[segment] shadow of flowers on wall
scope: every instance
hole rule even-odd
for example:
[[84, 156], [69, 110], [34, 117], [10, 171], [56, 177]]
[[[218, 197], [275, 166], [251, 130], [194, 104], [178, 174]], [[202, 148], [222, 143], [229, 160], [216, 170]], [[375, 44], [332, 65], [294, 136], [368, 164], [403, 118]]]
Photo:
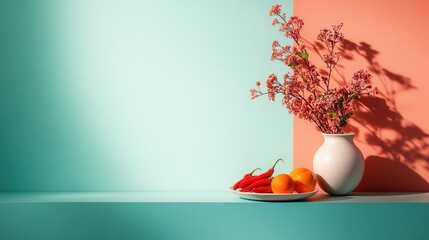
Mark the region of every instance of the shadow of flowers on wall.
[[[385, 67], [376, 59], [380, 53], [368, 43], [363, 42], [356, 43], [345, 39], [339, 49], [342, 53], [342, 57], [346, 61], [364, 60], [369, 66], [362, 66], [369, 70], [373, 77], [372, 82], [379, 88], [379, 96], [367, 96], [360, 99], [359, 108], [346, 129], [357, 133], [356, 140], [371, 147], [373, 154], [366, 157], [366, 163], [364, 176], [356, 191], [429, 191], [429, 184], [418, 172], [429, 176], [429, 134], [411, 120], [407, 119], [400, 111], [397, 104], [398, 94], [410, 94], [419, 88], [413, 84], [412, 79]], [[337, 65], [337, 72], [336, 81], [340, 83], [350, 80], [343, 74], [345, 65]], [[307, 42], [319, 56], [324, 49], [322, 44]]]

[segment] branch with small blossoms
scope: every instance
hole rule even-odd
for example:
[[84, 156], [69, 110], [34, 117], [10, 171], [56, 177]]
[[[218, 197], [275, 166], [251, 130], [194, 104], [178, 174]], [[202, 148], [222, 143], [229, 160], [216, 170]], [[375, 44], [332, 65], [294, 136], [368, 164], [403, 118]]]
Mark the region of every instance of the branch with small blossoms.
[[322, 55], [322, 59], [325, 63], [328, 70], [326, 76], [320, 73], [317, 67], [310, 62], [308, 53], [306, 47], [301, 38], [300, 32], [304, 24], [302, 20], [297, 17], [293, 16], [287, 21], [286, 14], [281, 12], [281, 5], [274, 5], [270, 12], [270, 16], [275, 16], [272, 25], [279, 25], [279, 31], [283, 33], [286, 38], [293, 39], [295, 46], [281, 46], [278, 40], [273, 42], [271, 60], [276, 60], [281, 62], [293, 70], [293, 74], [285, 74], [283, 84], [278, 80], [276, 75], [270, 74], [266, 82], [267, 92], [262, 92], [260, 81], [256, 82], [257, 89], [250, 89], [251, 99], [255, 99], [264, 95], [268, 95], [269, 100], [275, 101], [276, 95], [283, 95], [282, 102], [290, 112], [298, 117], [315, 123], [320, 130], [325, 133], [343, 133], [343, 130], [356, 108], [354, 101], [364, 94], [376, 94], [377, 89], [372, 89], [369, 83], [371, 76], [367, 71], [361, 70], [355, 73], [349, 83], [344, 86], [334, 88], [330, 88], [330, 82], [332, 73], [339, 61], [341, 56], [341, 52], [336, 52], [336, 45], [343, 41], [344, 37], [341, 31], [343, 24], [333, 25], [331, 29], [322, 29], [317, 38], [320, 41], [326, 46], [327, 53]]
[[[267, 82], [268, 90], [267, 92], [262, 92], [260, 88], [261, 84], [260, 81], [255, 82], [258, 88], [259, 89], [251, 89], [250, 91], [252, 100], [256, 98], [264, 95], [268, 95], [268, 98], [273, 101], [275, 100], [275, 95], [280, 94], [285, 94], [285, 91], [287, 91], [286, 84], [281, 84], [277, 79], [276, 75], [272, 74], [268, 78]], [[300, 88], [302, 93], [302, 94], [298, 92], [292, 92], [288, 93], [294, 98], [297, 98], [301, 100], [308, 106], [313, 109], [313, 106], [309, 103], [305, 97], [303, 88]], [[326, 130], [322, 123], [318, 119], [313, 116], [310, 115], [309, 118], [312, 121], [322, 130]], [[284, 100], [283, 98], [283, 104], [286, 105], [289, 103]], [[287, 79], [289, 75], [285, 75], [285, 79]]]

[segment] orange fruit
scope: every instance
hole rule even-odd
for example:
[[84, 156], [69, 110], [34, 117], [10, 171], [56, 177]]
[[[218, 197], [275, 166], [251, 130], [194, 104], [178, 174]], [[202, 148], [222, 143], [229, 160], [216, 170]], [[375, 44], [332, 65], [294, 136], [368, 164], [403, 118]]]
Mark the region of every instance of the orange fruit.
[[271, 184], [272, 192], [275, 193], [292, 193], [294, 190], [294, 183], [292, 178], [287, 174], [280, 174], [278, 175], [272, 179]]
[[313, 191], [316, 185], [316, 179], [314, 173], [310, 170], [306, 168], [296, 168], [290, 173], [290, 177], [293, 179], [295, 187], [295, 191], [299, 193], [309, 192]]

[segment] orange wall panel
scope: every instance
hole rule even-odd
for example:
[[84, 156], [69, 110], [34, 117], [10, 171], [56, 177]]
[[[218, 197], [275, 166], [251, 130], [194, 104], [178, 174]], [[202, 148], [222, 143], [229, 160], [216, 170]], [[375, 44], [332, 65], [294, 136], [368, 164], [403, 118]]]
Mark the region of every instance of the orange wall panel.
[[[429, 42], [429, 1], [347, 0], [323, 0], [315, 1], [295, 0], [293, 13], [303, 19], [305, 23], [302, 33], [311, 49], [310, 58], [319, 67], [324, 68], [318, 55], [322, 51], [316, 43], [317, 35], [321, 28], [327, 28], [334, 24], [344, 22], [343, 32], [346, 38], [340, 49], [343, 53], [333, 80], [340, 83], [349, 80], [353, 73], [363, 68], [368, 70], [373, 75], [372, 84], [380, 90], [376, 97], [365, 97], [360, 103], [360, 111], [353, 116], [346, 131], [357, 132], [355, 142], [362, 151], [366, 160], [365, 174], [356, 191], [429, 191], [429, 76], [428, 72]], [[323, 138], [318, 130], [310, 123], [294, 118], [294, 167], [303, 166], [311, 168], [314, 153], [323, 142]]]

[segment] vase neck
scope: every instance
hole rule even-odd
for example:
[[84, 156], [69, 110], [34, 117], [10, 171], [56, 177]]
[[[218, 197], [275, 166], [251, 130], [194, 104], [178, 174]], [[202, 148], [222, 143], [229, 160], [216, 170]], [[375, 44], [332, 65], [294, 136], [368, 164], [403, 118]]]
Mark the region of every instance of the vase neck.
[[338, 139], [343, 139], [352, 142], [354, 137], [355, 137], [355, 133], [351, 133], [337, 134], [328, 134], [322, 133], [323, 138], [324, 136], [325, 141], [333, 140]]

